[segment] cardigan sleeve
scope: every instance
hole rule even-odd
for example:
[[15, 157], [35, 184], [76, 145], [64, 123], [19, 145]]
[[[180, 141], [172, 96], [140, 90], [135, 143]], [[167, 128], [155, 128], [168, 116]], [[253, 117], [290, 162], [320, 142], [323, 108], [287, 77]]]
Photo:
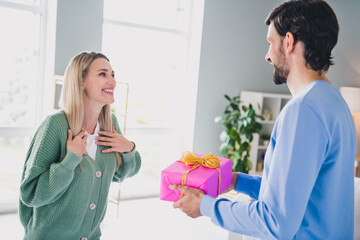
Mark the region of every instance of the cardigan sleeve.
[[74, 177], [74, 170], [83, 158], [68, 150], [63, 159], [60, 159], [61, 142], [61, 136], [66, 137], [67, 131], [56, 116], [50, 116], [40, 125], [33, 138], [27, 154], [20, 187], [20, 199], [25, 206], [34, 207], [40, 207], [52, 203], [61, 197], [70, 185]]
[[[139, 172], [141, 165], [141, 157], [136, 148], [136, 146], [134, 142], [134, 147], [131, 152], [125, 153], [120, 153], [121, 157], [121, 163], [118, 170], [115, 173], [113, 179], [114, 182], [121, 182], [125, 179], [133, 176]], [[115, 131], [122, 135], [122, 134], [120, 129], [115, 115], [113, 113], [112, 118], [113, 124], [115, 128]]]

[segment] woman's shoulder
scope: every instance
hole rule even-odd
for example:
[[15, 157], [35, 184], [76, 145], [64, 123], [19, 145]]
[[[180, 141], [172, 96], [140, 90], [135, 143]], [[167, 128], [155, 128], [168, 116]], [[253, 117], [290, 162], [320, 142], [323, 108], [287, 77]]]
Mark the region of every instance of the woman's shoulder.
[[118, 122], [116, 115], [114, 112], [111, 112], [111, 116], [112, 122]]
[[60, 128], [61, 129], [68, 129], [69, 127], [66, 115], [64, 111], [63, 110], [59, 110], [59, 111], [53, 113], [47, 116], [44, 120], [41, 125], [50, 127], [55, 130]]

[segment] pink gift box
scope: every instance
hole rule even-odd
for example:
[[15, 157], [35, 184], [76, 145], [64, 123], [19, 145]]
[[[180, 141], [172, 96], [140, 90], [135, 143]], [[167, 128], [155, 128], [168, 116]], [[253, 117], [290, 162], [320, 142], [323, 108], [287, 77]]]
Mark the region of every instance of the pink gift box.
[[[186, 166], [182, 161], [176, 161], [161, 172], [160, 200], [162, 200], [174, 202], [180, 199], [181, 193], [180, 191], [176, 191], [169, 189], [169, 185], [177, 184], [181, 185], [183, 173], [189, 169], [191, 169], [191, 166]], [[199, 167], [189, 172], [186, 181], [186, 186], [193, 187], [204, 191], [204, 193], [213, 197], [218, 197], [218, 189], [219, 171], [215, 168], [208, 168], [203, 166], [199, 166]], [[221, 175], [220, 190], [220, 194], [231, 184], [232, 170], [232, 159], [220, 158], [221, 164], [218, 168], [220, 169]], [[199, 157], [203, 155], [199, 154], [195, 155]]]

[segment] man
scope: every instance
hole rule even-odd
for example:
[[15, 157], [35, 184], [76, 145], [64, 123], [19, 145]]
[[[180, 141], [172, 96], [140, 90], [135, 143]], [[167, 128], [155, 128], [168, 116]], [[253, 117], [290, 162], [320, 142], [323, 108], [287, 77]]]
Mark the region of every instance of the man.
[[354, 217], [354, 192], [353, 167], [356, 151], [354, 123], [350, 112], [339, 92], [329, 81], [325, 74], [331, 65], [333, 65], [331, 51], [337, 42], [339, 28], [336, 15], [328, 4], [321, 0], [294, 0], [283, 3], [273, 10], [265, 21], [268, 26], [267, 40], [270, 46], [265, 59], [274, 66], [274, 84], [286, 83], [293, 97], [280, 114], [273, 129], [270, 143], [266, 153], [262, 178], [241, 173], [233, 173], [230, 189], [247, 194], [255, 200], [247, 202], [231, 202], [225, 199], [216, 199], [204, 194], [201, 190], [179, 185], [173, 185], [169, 188], [184, 192], [184, 197], [173, 204], [175, 208], [179, 208], [189, 216], [196, 217], [203, 215], [210, 217], [214, 223], [228, 230], [263, 239], [353, 239]]

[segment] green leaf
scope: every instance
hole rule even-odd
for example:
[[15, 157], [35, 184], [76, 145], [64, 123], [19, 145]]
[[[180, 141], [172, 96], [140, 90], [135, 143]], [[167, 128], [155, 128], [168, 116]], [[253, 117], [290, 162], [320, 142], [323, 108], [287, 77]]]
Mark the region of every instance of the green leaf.
[[240, 153], [237, 151], [235, 151], [232, 157], [234, 158], [232, 159], [239, 160], [241, 159]]
[[245, 113], [248, 109], [245, 105], [242, 105], [242, 109]]
[[253, 138], [252, 133], [248, 132], [249, 133], [246, 133], [245, 137], [251, 142]]
[[245, 126], [243, 125], [240, 126], [240, 131], [239, 131], [242, 136], [245, 132]]
[[253, 118], [255, 114], [255, 111], [253, 109], [249, 109], [247, 115], [248, 117]]
[[252, 169], [252, 162], [250, 160], [246, 160], [245, 163], [245, 167], [247, 172]]
[[227, 131], [222, 131], [220, 135], [220, 141], [222, 142], [226, 142], [227, 141], [229, 137], [227, 133], [225, 132]]
[[239, 101], [240, 100], [240, 96], [239, 95], [234, 97], [231, 99], [234, 101]]
[[219, 116], [215, 117], [214, 121], [217, 123], [221, 122], [224, 118], [223, 114], [222, 116]]
[[240, 151], [243, 152], [247, 150], [249, 146], [249, 143], [245, 141], [241, 144], [241, 146]]
[[220, 147], [220, 151], [222, 156], [224, 157], [228, 157], [229, 147], [227, 143], [222, 143]]
[[235, 139], [238, 137], [238, 134], [236, 130], [234, 129], [232, 129], [230, 133], [230, 138]]
[[255, 122], [254, 125], [255, 130], [257, 133], [261, 131], [262, 129], [262, 124], [258, 123], [260, 122]]
[[226, 94], [224, 96], [227, 100], [231, 102], [231, 98]]
[[239, 110], [239, 109], [238, 105], [234, 103], [230, 103], [230, 106], [235, 110]]

